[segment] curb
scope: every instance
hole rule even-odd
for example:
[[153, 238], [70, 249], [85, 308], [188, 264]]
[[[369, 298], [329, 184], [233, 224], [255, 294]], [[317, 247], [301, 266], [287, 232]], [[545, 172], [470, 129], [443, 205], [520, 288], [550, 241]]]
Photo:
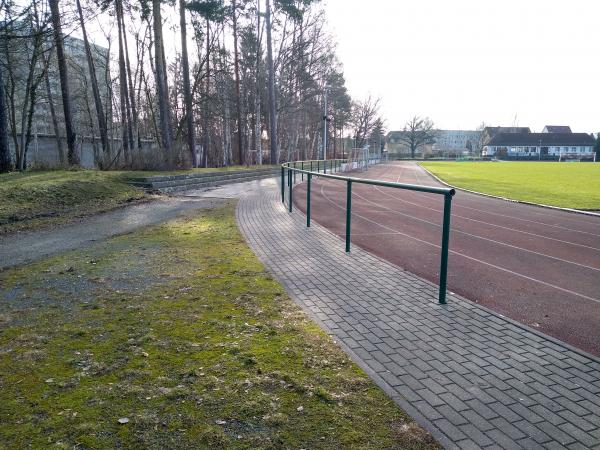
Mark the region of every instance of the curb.
[[454, 186], [444, 181], [431, 172], [420, 164], [418, 164], [421, 168], [437, 181], [446, 186], [462, 191], [482, 196], [501, 200], [513, 203], [517, 203], [549, 209], [557, 210], [572, 213], [596, 217], [600, 217], [600, 213], [570, 208], [566, 208], [518, 200], [508, 198], [480, 192]]

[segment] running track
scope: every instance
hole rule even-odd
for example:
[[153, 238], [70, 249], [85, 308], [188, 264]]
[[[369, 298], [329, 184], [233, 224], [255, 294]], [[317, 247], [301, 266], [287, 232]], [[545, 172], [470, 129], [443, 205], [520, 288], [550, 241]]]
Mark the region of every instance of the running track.
[[[453, 200], [448, 280], [448, 289], [522, 323], [548, 334], [590, 353], [600, 356], [600, 218], [518, 204], [458, 191]], [[352, 204], [352, 244], [357, 245], [415, 274], [434, 282], [438, 280], [443, 199], [440, 195], [354, 184]], [[313, 177], [311, 204], [313, 219], [341, 237], [345, 237], [345, 213], [346, 185], [342, 182]], [[366, 173], [352, 175], [366, 178], [426, 185], [441, 185], [418, 166], [410, 162], [396, 162], [373, 167]], [[306, 183], [294, 187], [294, 203], [305, 213]]]

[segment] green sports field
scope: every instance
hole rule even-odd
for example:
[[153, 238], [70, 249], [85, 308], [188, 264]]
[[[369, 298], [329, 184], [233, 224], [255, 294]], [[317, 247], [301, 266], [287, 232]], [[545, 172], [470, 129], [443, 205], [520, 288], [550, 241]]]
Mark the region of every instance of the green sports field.
[[590, 210], [600, 210], [600, 163], [556, 162], [424, 162], [422, 166], [449, 184], [458, 187], [517, 200], [563, 207]]

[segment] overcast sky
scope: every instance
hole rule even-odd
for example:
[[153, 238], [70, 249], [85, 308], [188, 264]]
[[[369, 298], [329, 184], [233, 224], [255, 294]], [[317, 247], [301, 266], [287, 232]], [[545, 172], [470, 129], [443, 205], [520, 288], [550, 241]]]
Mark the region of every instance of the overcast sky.
[[570, 125], [574, 131], [600, 132], [600, 0], [324, 0], [330, 28], [338, 43], [338, 55], [343, 65], [350, 94], [358, 98], [371, 94], [381, 97], [383, 114], [389, 130], [400, 129], [413, 114], [432, 117], [437, 127], [448, 129], [474, 129], [483, 121], [490, 125], [512, 125], [515, 121], [521, 126], [529, 126], [535, 131], [541, 131], [544, 125]]

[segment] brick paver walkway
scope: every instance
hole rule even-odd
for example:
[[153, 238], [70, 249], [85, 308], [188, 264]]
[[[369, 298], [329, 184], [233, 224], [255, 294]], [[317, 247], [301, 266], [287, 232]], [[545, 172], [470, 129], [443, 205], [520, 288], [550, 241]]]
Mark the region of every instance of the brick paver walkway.
[[297, 211], [290, 215], [281, 203], [276, 183], [271, 181], [241, 197], [237, 210], [239, 225], [249, 244], [265, 264], [284, 285], [292, 297], [319, 322], [397, 403], [448, 448], [560, 448], [579, 449], [600, 448], [600, 362], [510, 321], [475, 304], [450, 295], [447, 306], [436, 304], [437, 287], [353, 246], [351, 254], [345, 254], [341, 240], [315, 223], [309, 230], [305, 226], [305, 217]]

